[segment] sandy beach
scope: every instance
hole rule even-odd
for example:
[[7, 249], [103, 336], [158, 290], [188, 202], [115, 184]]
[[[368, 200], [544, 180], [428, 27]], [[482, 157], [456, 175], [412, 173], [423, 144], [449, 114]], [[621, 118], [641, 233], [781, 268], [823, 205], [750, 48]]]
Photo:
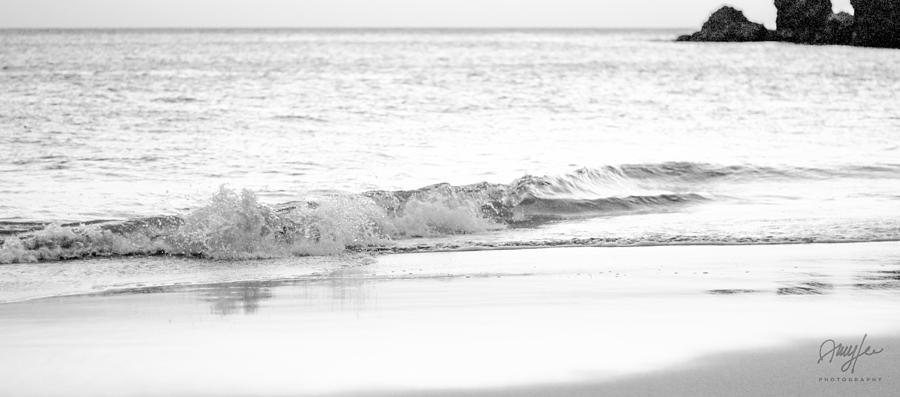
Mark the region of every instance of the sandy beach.
[[[207, 284], [107, 288], [100, 292], [0, 304], [0, 395], [359, 395], [589, 395], [771, 395], [774, 391], [796, 395], [892, 395], [900, 384], [900, 293], [900, 243], [863, 243], [766, 246], [708, 246], [545, 249], [388, 255], [366, 260], [316, 262], [315, 272], [296, 258], [269, 264], [270, 279], [256, 269], [254, 281], [241, 280], [233, 262], [136, 258], [118, 258], [121, 266], [149, 260], [159, 267], [201, 268], [219, 282]], [[817, 363], [822, 342], [831, 339], [846, 345], [858, 344], [865, 334], [866, 344], [883, 352], [859, 357], [852, 373], [841, 371], [842, 358]], [[82, 261], [71, 277], [91, 267], [91, 261]]]

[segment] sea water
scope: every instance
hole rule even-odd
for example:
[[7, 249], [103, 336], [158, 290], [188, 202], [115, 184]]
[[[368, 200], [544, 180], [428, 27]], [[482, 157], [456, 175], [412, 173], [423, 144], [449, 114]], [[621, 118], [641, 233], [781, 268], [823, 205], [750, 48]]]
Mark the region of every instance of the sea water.
[[900, 52], [894, 50], [773, 43], [676, 43], [677, 30], [3, 30], [0, 36], [0, 264], [139, 254], [235, 259], [333, 255], [349, 252], [383, 252], [560, 245], [737, 244], [900, 240]]

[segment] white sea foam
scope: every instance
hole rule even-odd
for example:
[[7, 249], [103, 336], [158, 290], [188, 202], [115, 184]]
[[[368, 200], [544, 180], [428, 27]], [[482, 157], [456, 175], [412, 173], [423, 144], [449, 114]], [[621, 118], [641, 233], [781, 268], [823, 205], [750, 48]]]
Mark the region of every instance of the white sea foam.
[[[693, 192], [726, 181], [725, 187], [774, 179], [823, 181], [849, 174], [855, 179], [859, 173], [883, 179], [884, 170], [852, 170], [770, 169], [746, 166], [717, 166], [708, 164], [666, 163], [577, 170], [571, 173], [553, 176], [524, 176], [507, 185], [484, 183], [460, 186], [439, 184], [408, 191], [371, 191], [360, 194], [334, 191], [316, 191], [299, 194], [302, 199], [273, 206], [262, 203], [252, 190], [237, 191], [222, 187], [204, 204], [180, 216], [162, 216], [125, 221], [67, 225], [11, 224], [10, 228], [40, 228], [7, 236], [0, 248], [0, 263], [47, 261], [97, 256], [166, 254], [218, 259], [258, 259], [290, 256], [333, 255], [347, 251], [430, 250], [450, 246], [487, 248], [571, 245], [726, 244], [897, 240], [900, 219], [865, 216], [871, 207], [855, 206], [848, 200], [829, 203], [838, 207], [830, 213], [856, 217], [851, 220], [804, 213], [815, 207], [794, 199], [788, 213], [775, 212], [763, 201], [754, 204], [727, 196]], [[578, 223], [568, 226], [552, 226], [554, 222], [603, 217], [600, 222]], [[895, 204], [889, 197], [877, 202], [887, 214]], [[508, 238], [493, 232], [508, 228], [533, 230], [528, 233], [507, 231]], [[561, 235], [553, 231], [577, 226], [590, 225], [586, 231], [570, 230]], [[696, 205], [708, 208], [705, 212], [684, 212]], [[670, 215], [661, 223], [659, 216], [669, 213], [681, 214], [679, 219]], [[731, 214], [737, 225], [722, 219], [722, 214]], [[744, 218], [735, 218], [733, 208], [740, 208]], [[464, 239], [445, 237], [467, 235]], [[854, 215], [854, 208], [864, 213]], [[621, 215], [644, 215], [626, 218]]]
[[401, 238], [473, 233], [502, 227], [483, 217], [475, 203], [458, 199], [432, 200], [416, 199], [405, 203], [402, 210], [389, 213], [368, 197], [348, 194], [326, 194], [277, 210], [259, 202], [255, 194], [248, 190], [236, 191], [222, 187], [205, 205], [190, 212], [177, 224], [158, 227], [153, 225], [128, 228], [112, 223], [72, 226], [50, 225], [40, 230], [6, 237], [0, 249], [0, 263], [47, 261], [95, 256], [150, 254], [158, 253], [194, 256], [217, 259], [256, 259], [298, 255], [329, 255], [343, 252], [348, 249], [358, 249], [389, 244], [391, 240]]
[[120, 234], [109, 230], [105, 230], [98, 226], [75, 227], [52, 224], [41, 230], [22, 235], [10, 236], [6, 237], [0, 247], [0, 264], [5, 263], [48, 261], [99, 255], [117, 255], [150, 254], [167, 251], [171, 248], [166, 242], [148, 237], [148, 229], [135, 233]]

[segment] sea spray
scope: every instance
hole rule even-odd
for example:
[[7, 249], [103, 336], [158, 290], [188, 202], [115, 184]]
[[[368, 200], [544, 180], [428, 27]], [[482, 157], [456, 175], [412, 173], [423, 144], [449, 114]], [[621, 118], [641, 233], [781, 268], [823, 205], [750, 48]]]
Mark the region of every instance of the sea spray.
[[120, 233], [108, 228], [97, 225], [78, 227], [51, 224], [43, 229], [33, 232], [6, 237], [0, 247], [0, 264], [5, 263], [32, 262], [80, 258], [88, 256], [151, 254], [167, 252], [171, 248], [163, 241], [152, 237], [153, 231], [147, 228], [136, 232]]
[[294, 228], [270, 208], [259, 204], [256, 195], [246, 189], [239, 193], [222, 187], [210, 200], [207, 205], [197, 209], [185, 216], [183, 226], [165, 238], [172, 248], [171, 253], [190, 255], [201, 255], [213, 258], [239, 259], [248, 258], [258, 258], [279, 254], [294, 237]]
[[383, 250], [404, 239], [479, 233], [515, 226], [531, 226], [550, 221], [614, 214], [666, 210], [675, 206], [704, 202], [710, 199], [697, 193], [678, 193], [662, 188], [699, 176], [715, 178], [749, 172], [739, 168], [722, 169], [704, 165], [663, 164], [658, 166], [585, 168], [559, 176], [524, 176], [508, 184], [481, 183], [458, 186], [443, 183], [412, 190], [390, 191], [371, 191], [360, 194], [335, 191], [315, 191], [298, 194], [299, 200], [272, 206], [261, 203], [251, 190], [236, 191], [223, 186], [203, 205], [181, 216], [164, 216], [74, 225], [51, 225], [39, 230], [8, 236], [0, 247], [0, 263], [59, 260], [96, 256], [163, 254], [219, 259], [253, 259], [289, 256], [330, 255], [347, 251]]
[[411, 237], [429, 237], [445, 235], [464, 234], [500, 229], [502, 226], [485, 218], [478, 207], [469, 201], [461, 200], [448, 200], [444, 201], [415, 199], [406, 204], [402, 213], [391, 219], [391, 236], [396, 238]]
[[0, 248], [0, 263], [48, 261], [100, 256], [161, 254], [191, 256], [215, 259], [256, 259], [289, 256], [330, 255], [349, 250], [362, 250], [389, 245], [394, 239], [480, 232], [501, 226], [483, 217], [478, 203], [462, 197], [433, 195], [406, 200], [390, 210], [377, 204], [372, 198], [361, 195], [333, 192], [310, 195], [302, 201], [284, 204], [274, 208], [260, 203], [256, 195], [250, 190], [236, 191], [223, 187], [205, 205], [191, 211], [183, 217], [162, 217], [74, 226], [50, 225], [40, 230], [6, 237]]

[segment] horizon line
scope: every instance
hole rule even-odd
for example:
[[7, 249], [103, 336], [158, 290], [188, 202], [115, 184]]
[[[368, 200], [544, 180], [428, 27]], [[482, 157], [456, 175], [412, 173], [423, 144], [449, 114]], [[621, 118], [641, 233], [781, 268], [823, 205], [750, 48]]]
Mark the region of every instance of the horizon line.
[[74, 26], [70, 27], [48, 26], [37, 26], [31, 27], [24, 26], [20, 27], [0, 27], [0, 31], [9, 30], [673, 30], [696, 29], [689, 27], [607, 27], [585, 26], [567, 26], [563, 27], [547, 26], [463, 26], [459, 27], [447, 26], [192, 26], [149, 26], [145, 27], [97, 26]]

